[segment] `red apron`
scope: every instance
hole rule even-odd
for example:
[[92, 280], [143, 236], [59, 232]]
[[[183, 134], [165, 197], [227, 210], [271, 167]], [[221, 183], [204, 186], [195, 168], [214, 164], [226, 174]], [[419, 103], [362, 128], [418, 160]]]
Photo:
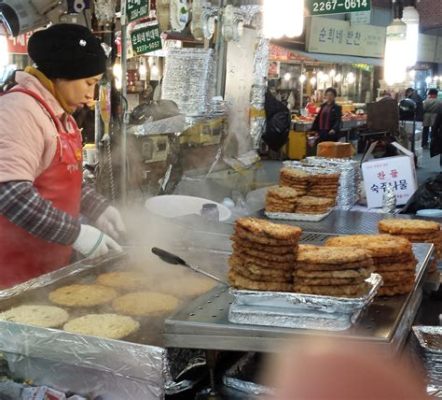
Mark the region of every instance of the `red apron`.
[[[15, 88], [6, 93], [20, 92], [33, 97], [47, 112], [57, 128], [58, 133], [57, 148], [53, 159], [49, 167], [36, 178], [33, 185], [42, 198], [51, 202], [54, 207], [74, 217], [78, 217], [80, 212], [82, 177], [82, 142], [81, 133], [73, 118], [69, 116], [69, 123], [75, 130], [71, 133], [65, 132], [65, 128], [49, 106], [37, 93], [21, 88]], [[69, 263], [72, 253], [72, 247], [48, 242], [32, 235], [20, 227], [12, 223], [3, 216], [0, 216], [0, 287], [9, 287], [57, 269]]]

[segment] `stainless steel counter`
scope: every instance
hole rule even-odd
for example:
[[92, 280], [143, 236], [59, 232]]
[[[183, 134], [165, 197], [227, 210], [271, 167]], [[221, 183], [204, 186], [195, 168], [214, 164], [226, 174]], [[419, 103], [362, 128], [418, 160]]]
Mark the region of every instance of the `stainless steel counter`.
[[416, 273], [416, 282], [413, 291], [408, 295], [376, 299], [372, 305], [366, 310], [357, 324], [347, 331], [336, 333], [329, 332], [231, 324], [227, 319], [229, 306], [232, 300], [227, 287], [221, 286], [193, 302], [172, 317], [166, 320], [165, 331], [165, 338], [166, 346], [203, 349], [270, 352], [276, 351], [289, 339], [319, 336], [330, 336], [343, 338], [347, 340], [363, 341], [375, 345], [376, 349], [381, 349], [392, 355], [397, 353], [402, 348], [422, 300], [422, 289], [424, 275], [430, 258], [433, 252], [433, 246], [425, 244], [414, 244], [414, 250], [419, 262]]

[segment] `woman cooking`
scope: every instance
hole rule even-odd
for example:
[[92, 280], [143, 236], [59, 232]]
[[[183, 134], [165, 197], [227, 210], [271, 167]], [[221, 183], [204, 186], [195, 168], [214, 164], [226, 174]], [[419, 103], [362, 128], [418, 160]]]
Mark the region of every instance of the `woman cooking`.
[[[0, 97], [0, 287], [8, 287], [60, 268], [70, 262], [73, 249], [85, 257], [95, 257], [106, 254], [110, 250], [122, 250], [116, 241], [125, 228], [119, 212], [92, 189], [82, 185], [82, 148], [81, 133], [71, 115], [77, 108], [84, 106], [93, 100], [94, 90], [106, 69], [106, 55], [99, 41], [87, 28], [72, 24], [59, 24], [37, 32], [29, 39], [28, 54], [36, 65], [16, 73], [16, 85]], [[80, 214], [86, 217], [91, 225], [80, 222]]]
[[336, 90], [333, 88], [328, 88], [325, 92], [326, 102], [321, 106], [320, 110], [315, 119], [312, 128], [312, 130], [318, 133], [319, 138], [318, 142], [331, 141], [338, 141], [339, 137], [339, 132], [341, 127], [342, 109], [335, 101], [337, 94]]

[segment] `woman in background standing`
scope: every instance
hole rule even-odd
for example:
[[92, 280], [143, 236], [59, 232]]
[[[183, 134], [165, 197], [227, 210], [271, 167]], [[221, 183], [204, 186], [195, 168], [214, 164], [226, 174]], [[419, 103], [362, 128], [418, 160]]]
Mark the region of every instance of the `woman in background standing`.
[[318, 143], [326, 141], [338, 141], [341, 126], [342, 112], [342, 108], [335, 101], [337, 94], [336, 90], [333, 88], [328, 88], [325, 93], [326, 102], [321, 106], [320, 110], [313, 123], [312, 130], [318, 132], [319, 138]]

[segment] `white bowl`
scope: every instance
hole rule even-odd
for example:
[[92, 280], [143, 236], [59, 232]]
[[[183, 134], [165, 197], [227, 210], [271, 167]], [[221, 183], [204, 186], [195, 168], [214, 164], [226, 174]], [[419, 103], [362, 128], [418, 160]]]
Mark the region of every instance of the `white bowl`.
[[180, 195], [163, 195], [149, 198], [145, 203], [145, 206], [148, 211], [156, 215], [166, 218], [175, 218], [193, 214], [199, 215], [204, 204], [216, 204], [219, 212], [219, 221], [227, 221], [231, 216], [231, 212], [228, 208], [221, 204], [207, 199], [197, 197]]

